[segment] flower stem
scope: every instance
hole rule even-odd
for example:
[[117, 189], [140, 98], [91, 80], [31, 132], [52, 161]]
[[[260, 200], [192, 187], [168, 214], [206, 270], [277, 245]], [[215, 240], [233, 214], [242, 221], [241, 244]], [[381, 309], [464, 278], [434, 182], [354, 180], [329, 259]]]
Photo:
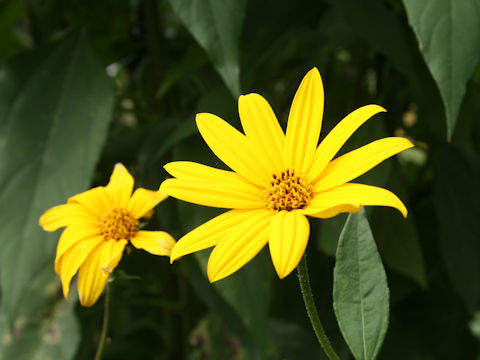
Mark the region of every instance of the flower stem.
[[107, 282], [105, 291], [104, 308], [104, 313], [102, 329], [100, 339], [94, 360], [101, 360], [103, 356], [104, 351], [107, 338], [109, 319], [110, 297], [110, 292], [111, 292], [109, 283]]
[[308, 273], [306, 254], [304, 254], [297, 268], [297, 272], [301, 290], [306, 309], [312, 326], [319, 342], [329, 359], [334, 360], [339, 360], [338, 356], [332, 347], [328, 338], [326, 335], [319, 317], [314, 301]]

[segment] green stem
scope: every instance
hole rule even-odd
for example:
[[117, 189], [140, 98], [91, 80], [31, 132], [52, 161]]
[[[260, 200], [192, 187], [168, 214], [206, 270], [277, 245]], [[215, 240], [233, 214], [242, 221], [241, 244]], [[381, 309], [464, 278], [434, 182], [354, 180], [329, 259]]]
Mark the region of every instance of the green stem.
[[297, 272], [301, 290], [308, 315], [317, 338], [319, 342], [329, 359], [334, 360], [339, 360], [338, 356], [332, 347], [327, 336], [326, 335], [321, 322], [317, 311], [315, 305], [309, 279], [306, 257], [305, 253], [297, 268]]
[[99, 343], [96, 354], [94, 359], [97, 360], [101, 360], [103, 356], [104, 351], [107, 338], [109, 319], [110, 297], [110, 292], [111, 292], [109, 283], [107, 282], [105, 291], [104, 308], [104, 313], [103, 322], [100, 340]]

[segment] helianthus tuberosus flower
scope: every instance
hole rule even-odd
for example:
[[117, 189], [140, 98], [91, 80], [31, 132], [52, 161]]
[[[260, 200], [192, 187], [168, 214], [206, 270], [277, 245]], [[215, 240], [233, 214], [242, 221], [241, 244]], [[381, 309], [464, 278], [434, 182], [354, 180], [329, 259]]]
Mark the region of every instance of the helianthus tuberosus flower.
[[205, 113], [198, 114], [196, 119], [198, 128], [203, 138], [212, 150], [232, 171], [226, 171], [191, 162], [171, 162], [164, 167], [174, 178], [165, 180], [160, 189], [173, 197], [201, 205], [231, 209], [193, 230], [178, 241], [171, 254], [171, 261], [190, 253], [215, 246], [210, 256], [207, 269], [209, 279], [213, 282], [230, 275], [249, 261], [268, 243], [273, 264], [279, 277], [283, 278], [295, 269], [306, 249], [310, 230], [307, 217], [328, 218], [343, 212], [357, 212], [365, 205], [378, 205], [396, 208], [406, 217], [407, 211], [403, 203], [391, 192], [382, 188], [350, 182], [384, 160], [414, 145], [405, 138], [391, 137], [378, 140], [334, 159], [335, 155], [350, 136], [369, 118], [386, 110], [377, 105], [368, 105], [355, 110], [343, 119], [317, 147], [321, 127], [324, 103], [323, 84], [318, 70], [314, 68], [307, 73], [297, 91], [290, 110], [286, 132], [284, 133], [267, 101], [257, 93], [240, 96], [238, 105], [240, 118], [245, 136], [216, 115]]
[[54, 231], [62, 227], [67, 227], [62, 233], [58, 243], [54, 269], [61, 278], [64, 295], [67, 299], [71, 280], [78, 270], [78, 290], [80, 301], [83, 306], [90, 306], [94, 304], [104, 289], [109, 275], [120, 261], [125, 246], [130, 243], [137, 248], [146, 250], [152, 254], [169, 256], [176, 241], [168, 233], [161, 231], [147, 231], [139, 230], [139, 219], [150, 217], [154, 207], [168, 196], [158, 191], [152, 191], [141, 188], [136, 189], [132, 196], [134, 180], [122, 164], [116, 164], [107, 187], [100, 186], [76, 195], [68, 199], [68, 203], [51, 208], [40, 217], [40, 225], [47, 231]]

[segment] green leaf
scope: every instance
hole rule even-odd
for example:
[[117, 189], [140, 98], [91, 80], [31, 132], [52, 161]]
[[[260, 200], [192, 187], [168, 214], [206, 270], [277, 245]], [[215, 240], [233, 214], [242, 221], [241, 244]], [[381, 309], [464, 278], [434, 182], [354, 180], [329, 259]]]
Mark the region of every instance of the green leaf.
[[53, 256], [58, 234], [45, 234], [38, 224], [39, 216], [50, 207], [64, 203], [68, 197], [84, 190], [88, 187], [102, 146], [104, 142], [113, 107], [114, 91], [111, 80], [107, 78], [103, 67], [91, 49], [85, 34], [82, 30], [74, 33], [57, 43], [32, 52], [24, 53], [12, 59], [0, 68], [0, 197], [1, 282], [3, 298], [3, 309], [11, 319], [15, 316], [18, 301], [22, 296], [25, 287], [42, 265], [49, 263], [53, 266]]
[[440, 91], [445, 108], [447, 120], [447, 133], [449, 138], [454, 129], [461, 103], [466, 89], [466, 85], [480, 57], [480, 42], [478, 38], [480, 31], [480, 2], [476, 0], [430, 0], [426, 1], [410, 0], [403, 0], [410, 24], [415, 32], [421, 51], [429, 69]]
[[380, 350], [388, 327], [389, 317], [389, 292], [386, 275], [364, 210], [358, 213], [350, 215], [340, 236], [337, 251], [334, 272], [334, 288], [333, 292], [334, 308], [340, 329], [355, 358], [364, 360], [376, 358]]
[[202, 0], [170, 0], [170, 3], [176, 13], [181, 19], [192, 35], [207, 52], [230, 91], [237, 98], [240, 94], [241, 90], [239, 77], [240, 73], [238, 44], [246, 6], [246, 0], [224, 1]]
[[406, 276], [414, 280], [425, 289], [427, 284], [424, 261], [417, 232], [410, 214], [405, 220], [395, 209], [381, 208], [372, 209], [371, 226], [376, 235], [379, 250], [387, 266]]
[[13, 327], [13, 332], [10, 332], [9, 321], [4, 315], [0, 315], [0, 358], [5, 359], [34, 360], [57, 359], [73, 359], [80, 341], [80, 332], [74, 312], [76, 301], [67, 301], [58, 298], [59, 290], [58, 278], [49, 264], [42, 269], [28, 286], [24, 296], [19, 305], [19, 316]]
[[454, 287], [464, 299], [471, 312], [478, 309], [480, 305], [480, 263], [478, 259], [480, 252], [480, 230], [478, 223], [480, 216], [480, 192], [478, 187], [480, 176], [480, 159], [470, 159], [452, 146], [444, 145], [434, 155], [435, 180], [434, 185], [434, 207], [438, 222], [438, 234], [443, 255]]
[[[371, 211], [370, 221], [378, 246], [379, 250], [386, 265], [400, 273], [411, 278], [424, 288], [426, 288], [427, 284], [426, 274], [422, 251], [418, 235], [411, 212], [406, 219], [395, 209], [382, 207], [373, 207]], [[403, 201], [407, 200], [406, 190], [401, 180], [401, 174], [394, 168], [389, 182], [385, 187], [400, 197]]]

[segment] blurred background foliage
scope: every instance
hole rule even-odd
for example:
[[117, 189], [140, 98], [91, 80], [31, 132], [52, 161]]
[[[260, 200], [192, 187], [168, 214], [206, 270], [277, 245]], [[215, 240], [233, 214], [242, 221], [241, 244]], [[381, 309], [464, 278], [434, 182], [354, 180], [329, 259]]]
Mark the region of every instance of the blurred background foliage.
[[[281, 1], [213, 0], [0, 0], [0, 283], [1, 287], [0, 350], [1, 359], [92, 359], [99, 338], [103, 311], [103, 298], [92, 308], [79, 308], [75, 293], [65, 302], [52, 266], [58, 233], [46, 234], [37, 225], [41, 212], [94, 185], [105, 185], [116, 161], [124, 163], [136, 178], [136, 185], [155, 189], [167, 175], [162, 166], [170, 160], [192, 160], [223, 168], [197, 133], [194, 118], [197, 112], [213, 112], [238, 127], [237, 95], [255, 91], [267, 98], [285, 128], [290, 103], [303, 75], [315, 65], [323, 76], [326, 104], [321, 138], [350, 111], [369, 103], [382, 105], [389, 111], [368, 121], [344, 146], [342, 153], [384, 136], [408, 136], [417, 146], [384, 163], [360, 178], [361, 182], [386, 187], [400, 196], [410, 211], [406, 220], [389, 208], [369, 208], [367, 214], [386, 270], [390, 291], [390, 325], [379, 359], [480, 359], [480, 71], [480, 2], [476, 0], [364, 0]], [[128, 250], [114, 276], [111, 329], [105, 359], [321, 359], [323, 355], [311, 331], [294, 274], [279, 281], [266, 250], [233, 276], [211, 285], [204, 274], [209, 250], [182, 258], [171, 266], [166, 259]], [[351, 357], [333, 316], [332, 283], [336, 245], [346, 217], [340, 216], [327, 220], [313, 220], [308, 250], [311, 280], [327, 333], [344, 360]], [[158, 207], [148, 228], [168, 230], [177, 238], [221, 211], [168, 199]]]

